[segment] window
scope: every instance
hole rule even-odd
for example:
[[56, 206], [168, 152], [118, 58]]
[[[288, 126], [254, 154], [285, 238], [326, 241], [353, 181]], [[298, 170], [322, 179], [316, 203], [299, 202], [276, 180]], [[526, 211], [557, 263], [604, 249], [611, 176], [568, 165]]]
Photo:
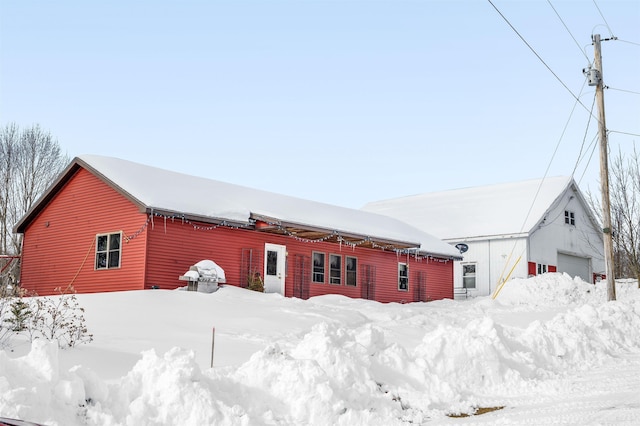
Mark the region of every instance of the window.
[[357, 286], [357, 258], [349, 256], [345, 256], [346, 271], [345, 284], [348, 286]]
[[547, 272], [548, 272], [548, 265], [544, 264], [537, 264], [537, 275], [543, 274]]
[[471, 264], [462, 264], [463, 272], [463, 288], [476, 288], [476, 264], [475, 263]]
[[565, 210], [565, 224], [575, 226], [575, 213], [571, 211]]
[[398, 290], [404, 291], [408, 291], [409, 287], [408, 278], [408, 265], [405, 263], [399, 263], [398, 266]]
[[121, 251], [121, 232], [108, 234], [100, 234], [96, 236], [96, 246], [95, 269], [99, 269], [120, 268]]
[[330, 278], [329, 283], [333, 284], [341, 285], [341, 256], [339, 255], [330, 254], [329, 259], [329, 268]]
[[269, 250], [267, 250], [266, 271], [266, 275], [271, 276], [276, 276], [277, 274], [277, 267], [278, 255], [277, 251]]
[[316, 283], [325, 283], [325, 253], [313, 252], [313, 256], [312, 275], [313, 276], [312, 281]]

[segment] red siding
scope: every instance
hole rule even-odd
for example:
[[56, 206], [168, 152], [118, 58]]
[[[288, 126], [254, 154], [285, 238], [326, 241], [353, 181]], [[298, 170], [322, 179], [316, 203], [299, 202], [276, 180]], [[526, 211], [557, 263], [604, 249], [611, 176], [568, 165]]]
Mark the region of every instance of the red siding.
[[97, 234], [123, 231], [123, 235], [131, 235], [145, 223], [146, 215], [142, 213], [128, 200], [84, 169], [80, 169], [46, 207], [29, 225], [24, 234], [21, 281], [22, 286], [41, 295], [53, 294], [56, 287], [66, 288], [71, 283], [78, 293], [143, 289], [145, 243], [142, 237], [123, 244], [121, 268], [95, 271], [95, 239]]
[[[264, 243], [286, 245], [288, 257], [285, 281], [285, 296], [294, 296], [295, 255], [306, 256], [307, 268], [305, 272], [310, 277], [312, 252], [317, 251], [328, 254], [336, 254], [357, 257], [358, 265], [371, 264], [376, 266], [375, 300], [386, 302], [407, 302], [417, 300], [414, 287], [416, 281], [411, 279], [418, 270], [426, 273], [427, 299], [453, 298], [453, 261], [417, 260], [411, 256], [399, 256], [392, 252], [358, 247], [354, 248], [334, 243], [322, 242], [303, 242], [287, 236], [277, 235], [248, 230], [223, 227], [208, 230], [206, 224], [197, 229], [193, 224], [177, 219], [156, 217], [147, 229], [149, 244], [145, 288], [157, 287], [169, 290], [185, 284], [177, 279], [192, 265], [203, 259], [211, 259], [224, 269], [227, 283], [236, 286], [243, 285], [244, 276], [241, 276], [242, 249], [253, 249], [258, 258], [257, 269], [262, 275], [263, 269]], [[341, 294], [351, 297], [362, 297], [360, 283], [355, 287], [344, 285], [344, 258], [343, 261], [343, 285], [309, 283], [309, 297], [326, 294]], [[398, 262], [408, 263], [410, 271], [409, 291], [398, 291]]]
[[534, 262], [528, 262], [528, 274], [529, 276], [533, 276], [537, 275], [537, 264]]
[[447, 298], [453, 299], [453, 261], [449, 260], [435, 259], [430, 259], [427, 280], [427, 297], [431, 300], [437, 300]]

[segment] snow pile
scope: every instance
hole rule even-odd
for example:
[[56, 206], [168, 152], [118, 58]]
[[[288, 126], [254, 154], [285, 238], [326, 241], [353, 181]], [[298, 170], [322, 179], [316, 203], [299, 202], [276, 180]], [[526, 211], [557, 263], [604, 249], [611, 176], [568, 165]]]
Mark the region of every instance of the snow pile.
[[598, 303], [606, 298], [604, 291], [604, 283], [597, 286], [587, 283], [578, 277], [572, 279], [569, 275], [562, 273], [552, 273], [536, 276], [526, 279], [514, 279], [507, 282], [499, 293], [496, 299], [501, 303], [513, 305], [524, 304], [530, 306], [568, 306], [573, 304]]
[[[194, 350], [173, 348], [160, 355], [149, 349], [127, 374], [110, 382], [86, 367], [78, 366], [65, 370], [58, 365], [67, 351], [59, 351], [55, 345], [36, 341], [27, 355], [15, 358], [0, 352], [0, 416], [16, 417], [53, 425], [163, 425], [173, 424], [286, 425], [421, 424], [454, 412], [473, 412], [474, 408], [488, 401], [497, 405], [512, 395], [562, 393], [563, 388], [545, 384], [573, 371], [589, 369], [628, 352], [640, 353], [640, 292], [631, 285], [626, 286], [620, 301], [604, 303], [602, 286], [590, 285], [561, 274], [552, 274], [508, 283], [496, 302], [488, 298], [460, 302], [450, 301], [401, 305], [378, 303], [330, 296], [304, 301], [261, 295], [243, 299], [244, 290], [224, 287], [216, 293], [196, 297], [209, 297], [209, 309], [220, 299], [227, 305], [234, 296], [239, 303], [232, 308], [250, 318], [256, 309], [251, 299], [272, 310], [271, 319], [280, 328], [286, 328], [290, 313], [305, 323], [311, 315], [316, 321], [305, 330], [271, 334], [267, 344], [237, 364], [211, 368], [198, 362]], [[246, 330], [226, 337], [237, 342], [238, 359], [242, 359], [241, 343], [250, 337]], [[533, 320], [519, 328], [510, 324], [509, 318], [522, 317], [526, 312]], [[563, 305], [563, 310], [547, 320], [541, 319], [545, 310]], [[172, 297], [181, 292], [149, 292], [160, 306], [160, 297]], [[195, 305], [181, 308], [193, 316], [198, 315]]]

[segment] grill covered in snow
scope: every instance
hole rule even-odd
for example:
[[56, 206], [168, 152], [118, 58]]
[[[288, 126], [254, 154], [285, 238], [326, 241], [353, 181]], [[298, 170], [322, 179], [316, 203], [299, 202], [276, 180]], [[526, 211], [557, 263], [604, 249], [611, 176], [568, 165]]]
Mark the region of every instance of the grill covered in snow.
[[219, 283], [224, 283], [226, 282], [224, 270], [214, 262], [211, 260], [201, 260], [201, 261], [190, 267], [188, 271], [183, 275], [179, 277], [179, 280], [186, 281], [188, 282], [187, 289], [189, 291], [197, 291], [207, 293], [211, 293], [217, 290]]

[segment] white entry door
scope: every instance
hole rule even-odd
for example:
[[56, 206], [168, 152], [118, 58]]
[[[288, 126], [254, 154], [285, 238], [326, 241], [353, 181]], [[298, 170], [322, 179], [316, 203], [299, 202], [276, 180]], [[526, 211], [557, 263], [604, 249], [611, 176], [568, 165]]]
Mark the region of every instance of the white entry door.
[[285, 283], [286, 253], [286, 246], [274, 244], [265, 243], [264, 278], [264, 293], [279, 293], [284, 295]]

